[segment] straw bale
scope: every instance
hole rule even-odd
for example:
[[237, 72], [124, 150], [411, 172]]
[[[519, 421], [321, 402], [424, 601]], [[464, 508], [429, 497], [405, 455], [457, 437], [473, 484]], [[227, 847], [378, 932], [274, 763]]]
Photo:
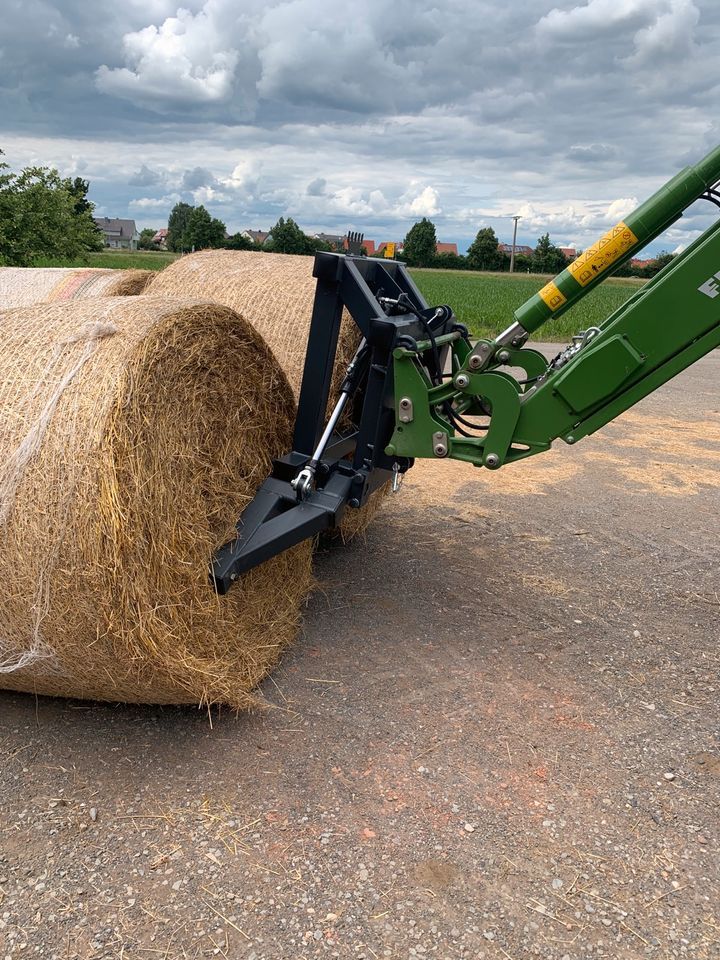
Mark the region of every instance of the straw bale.
[[[295, 395], [299, 396], [317, 281], [312, 275], [312, 259], [308, 257], [243, 251], [215, 250], [187, 255], [173, 262], [151, 281], [150, 292], [172, 296], [202, 296], [235, 309], [253, 325], [266, 341], [284, 369]], [[344, 312], [339, 335], [335, 370], [329, 406], [336, 402], [345, 371], [360, 342], [359, 330], [348, 314]], [[362, 510], [347, 509], [339, 532], [345, 540], [365, 531], [379, 508], [387, 491], [381, 490], [375, 493]]]
[[91, 297], [136, 295], [142, 293], [153, 276], [153, 270], [119, 270], [99, 268], [28, 268], [0, 267], [0, 310], [46, 302], [58, 302]]
[[201, 301], [139, 296], [82, 300], [6, 311], [0, 319], [0, 640], [0, 687], [46, 694], [134, 702], [251, 705], [253, 689], [275, 663], [296, 632], [300, 606], [310, 586], [311, 545], [301, 545], [247, 573], [226, 597], [217, 597], [207, 581], [212, 552], [233, 535], [235, 522], [270, 468], [271, 460], [290, 444], [295, 405], [286, 377], [255, 329], [229, 308]]

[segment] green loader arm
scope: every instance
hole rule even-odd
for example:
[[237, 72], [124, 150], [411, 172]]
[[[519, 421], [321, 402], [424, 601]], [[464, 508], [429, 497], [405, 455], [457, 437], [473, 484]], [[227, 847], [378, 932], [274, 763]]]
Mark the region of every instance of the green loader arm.
[[[689, 205], [703, 196], [720, 206], [720, 195], [711, 188], [720, 180], [720, 146], [698, 164], [681, 172], [515, 312], [515, 322], [493, 341], [483, 339], [471, 348], [459, 332], [436, 338], [432, 348], [447, 348], [453, 365], [446, 383], [432, 384], [413, 350], [398, 347], [394, 352], [395, 428], [387, 454], [412, 457], [452, 457], [492, 469], [548, 449], [557, 437], [572, 444], [603, 426], [720, 344], [720, 220], [712, 226], [598, 327], [583, 332], [549, 364], [539, 352], [524, 347], [527, 337], [551, 317], [560, 315], [611, 274], [618, 266], [678, 219]], [[525, 370], [521, 381], [507, 371], [512, 367]]]

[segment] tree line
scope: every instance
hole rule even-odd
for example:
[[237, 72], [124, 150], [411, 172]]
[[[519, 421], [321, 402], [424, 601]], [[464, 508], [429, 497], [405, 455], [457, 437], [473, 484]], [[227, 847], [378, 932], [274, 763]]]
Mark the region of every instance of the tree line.
[[[510, 270], [510, 255], [502, 250], [494, 230], [490, 227], [480, 228], [464, 256], [455, 254], [437, 253], [437, 237], [435, 225], [426, 217], [414, 224], [405, 237], [403, 252], [400, 256], [411, 266], [449, 269], [505, 272]], [[531, 256], [517, 252], [514, 259], [514, 271], [554, 275], [566, 268], [570, 262], [562, 250], [551, 242], [548, 232], [539, 239]], [[623, 277], [635, 276], [649, 279], [674, 258], [673, 254], [664, 252], [641, 266], [633, 266], [629, 259], [613, 271], [613, 275]]]
[[[242, 233], [228, 234], [224, 223], [210, 214], [203, 205], [194, 206], [181, 201], [173, 207], [168, 221], [167, 247], [171, 252], [185, 253], [193, 250], [210, 249], [260, 250], [297, 255], [311, 255], [320, 250], [332, 250], [329, 245], [304, 233], [294, 219], [281, 217], [270, 230], [268, 240], [260, 246]], [[153, 239], [158, 231], [148, 228], [141, 232], [140, 245], [141, 249], [160, 249]]]

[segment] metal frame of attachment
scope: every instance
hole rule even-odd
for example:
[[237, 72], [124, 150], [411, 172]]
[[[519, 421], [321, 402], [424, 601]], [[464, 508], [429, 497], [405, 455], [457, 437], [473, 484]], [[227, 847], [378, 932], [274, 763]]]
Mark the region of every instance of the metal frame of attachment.
[[[400, 345], [413, 349], [419, 340], [459, 329], [449, 308], [430, 309], [401, 262], [325, 253], [316, 254], [313, 271], [317, 284], [294, 434], [293, 451], [273, 462], [273, 469], [238, 521], [236, 538], [219, 549], [212, 562], [211, 580], [219, 594], [225, 594], [243, 572], [312, 536], [339, 525], [346, 508], [359, 509], [374, 490], [402, 474], [413, 464], [413, 458], [387, 455], [386, 448], [395, 426], [393, 351]], [[326, 415], [334, 372], [338, 339], [345, 309], [362, 334], [362, 343], [346, 373], [339, 400], [328, 419]], [[437, 363], [437, 357], [427, 357], [428, 364]]]

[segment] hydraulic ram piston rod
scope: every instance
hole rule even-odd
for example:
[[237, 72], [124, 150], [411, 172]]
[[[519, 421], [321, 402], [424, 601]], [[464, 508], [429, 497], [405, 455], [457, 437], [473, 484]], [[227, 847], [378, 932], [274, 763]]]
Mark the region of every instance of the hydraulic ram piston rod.
[[496, 339], [496, 343], [504, 344], [523, 339], [552, 317], [561, 315], [605, 278], [608, 272], [639, 250], [673, 224], [687, 208], [720, 180], [720, 145], [698, 163], [683, 170], [586, 250], [570, 265], [515, 311], [515, 323]]

